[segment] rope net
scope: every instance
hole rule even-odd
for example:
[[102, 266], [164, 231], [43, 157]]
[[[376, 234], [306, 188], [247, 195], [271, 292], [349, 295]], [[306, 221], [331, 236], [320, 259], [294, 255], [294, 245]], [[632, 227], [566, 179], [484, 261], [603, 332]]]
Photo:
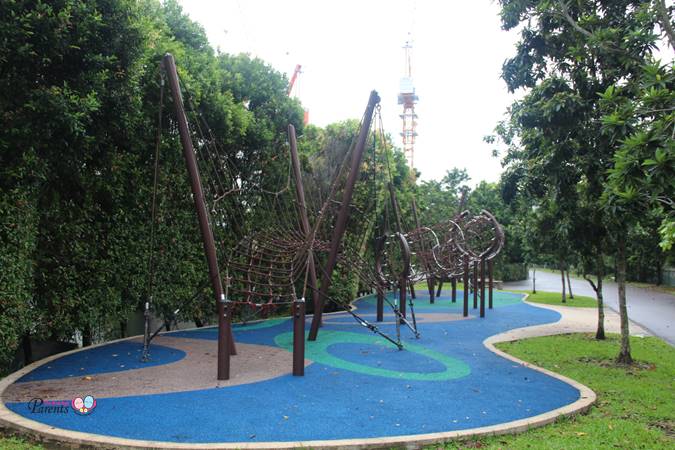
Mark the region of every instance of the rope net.
[[[343, 205], [342, 200], [359, 131], [370, 123], [365, 156], [361, 163], [358, 187], [347, 207], [352, 212], [346, 226], [347, 239], [342, 240], [337, 252], [338, 271], [351, 272], [366, 291], [406, 290], [402, 277], [413, 283], [424, 278], [435, 277], [439, 279], [462, 276], [464, 255], [468, 255], [473, 259], [494, 258], [503, 247], [503, 231], [492, 215], [485, 211], [474, 217], [464, 213], [444, 222], [428, 226], [411, 227], [401, 214], [395, 197], [387, 139], [384, 133], [378, 105], [375, 113], [376, 121], [364, 116], [349, 140], [342, 135], [328, 137], [319, 148], [303, 149], [298, 170], [294, 172], [289, 143], [280, 134], [268, 144], [237, 150], [218, 139], [194, 101], [187, 86], [181, 82], [182, 94], [213, 236], [228, 308], [235, 320], [246, 321], [286, 312], [295, 300], [324, 295], [321, 300], [352, 315], [357, 322], [401, 348], [399, 324], [404, 323], [418, 336], [412, 299], [409, 304], [412, 317], [410, 322], [401, 311], [401, 305], [385, 296], [384, 300], [395, 315], [397, 335], [392, 338], [353, 311], [350, 304], [351, 298], [337, 297], [320, 291], [315, 279], [328, 276], [325, 267], [337, 216]], [[203, 293], [208, 281], [197, 290], [197, 296]], [[375, 264], [366, 257], [367, 253], [373, 253]], [[299, 200], [299, 190], [304, 194], [304, 201]]]
[[[320, 148], [303, 149], [298, 172], [294, 173], [289, 143], [281, 135], [268, 147], [233, 151], [220, 143], [193, 100], [188, 87], [181, 83], [182, 92], [210, 224], [214, 239], [227, 303], [234, 320], [245, 321], [286, 312], [294, 301], [320, 295], [316, 280], [327, 274], [324, 266], [330, 247], [335, 225], [334, 221], [342, 205], [342, 200], [359, 131], [372, 121], [364, 116], [349, 140], [342, 135], [328, 137]], [[351, 273], [366, 290], [381, 289], [381, 282], [373, 265], [364, 258], [377, 219], [369, 211], [377, 211], [383, 183], [377, 183], [378, 172], [377, 139], [372, 130], [368, 129], [367, 148], [361, 165], [358, 186], [348, 206], [351, 214], [346, 226], [347, 238], [343, 239], [337, 251], [337, 270]], [[353, 311], [350, 304], [351, 298], [339, 298], [327, 293], [322, 300], [334, 309], [343, 309], [353, 316], [356, 321], [401, 348], [400, 339], [393, 339]], [[299, 200], [298, 192], [303, 185], [304, 202]], [[307, 226], [303, 229], [303, 215], [307, 218]]]

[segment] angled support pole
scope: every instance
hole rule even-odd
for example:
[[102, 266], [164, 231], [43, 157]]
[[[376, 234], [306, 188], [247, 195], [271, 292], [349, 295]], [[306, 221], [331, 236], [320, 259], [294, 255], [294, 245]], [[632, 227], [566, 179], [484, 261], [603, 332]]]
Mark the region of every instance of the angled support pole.
[[173, 56], [167, 52], [163, 59], [163, 64], [173, 96], [175, 109], [179, 130], [181, 142], [190, 180], [193, 197], [196, 209], [212, 286], [215, 296], [218, 318], [217, 380], [228, 380], [230, 376], [230, 353], [235, 354], [235, 348], [231, 325], [231, 319], [229, 309], [226, 304], [227, 300], [224, 294], [219, 271], [214, 238], [210, 226], [193, 146], [189, 131], [187, 119], [183, 104], [175, 62]]
[[[296, 198], [298, 204], [300, 219], [302, 230], [307, 239], [312, 238], [313, 242], [313, 236], [310, 236], [311, 230], [308, 217], [299, 157], [297, 149], [297, 141], [295, 128], [292, 124], [288, 124], [288, 134], [292, 166], [295, 180]], [[318, 281], [317, 277], [313, 250], [310, 245], [308, 252], [308, 264], [310, 288], [312, 295], [314, 314], [321, 308], [321, 305], [318, 288]]]
[[344, 235], [350, 213], [350, 205], [355, 185], [359, 175], [365, 147], [376, 105], [380, 102], [380, 98], [376, 91], [372, 91], [370, 95], [357, 141], [352, 155], [351, 168], [344, 190], [343, 196], [332, 236], [329, 254], [323, 272], [320, 289], [319, 308], [314, 312], [309, 335], [310, 342], [316, 340], [321, 322], [324, 302], [331, 284], [332, 274], [337, 262], [338, 251]]

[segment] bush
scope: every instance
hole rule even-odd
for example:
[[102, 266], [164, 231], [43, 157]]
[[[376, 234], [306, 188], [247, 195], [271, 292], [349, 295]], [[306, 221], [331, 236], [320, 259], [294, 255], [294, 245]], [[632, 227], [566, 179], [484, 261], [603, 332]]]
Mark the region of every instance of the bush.
[[27, 192], [17, 189], [8, 191], [0, 190], [0, 268], [0, 301], [3, 305], [0, 309], [0, 377], [6, 373], [23, 336], [31, 330], [32, 323], [35, 318], [31, 305], [33, 286], [33, 273], [32, 258], [35, 250], [36, 220], [36, 211]]
[[494, 279], [504, 281], [515, 281], [526, 280], [528, 277], [528, 266], [524, 263], [506, 263], [498, 261], [494, 267]]

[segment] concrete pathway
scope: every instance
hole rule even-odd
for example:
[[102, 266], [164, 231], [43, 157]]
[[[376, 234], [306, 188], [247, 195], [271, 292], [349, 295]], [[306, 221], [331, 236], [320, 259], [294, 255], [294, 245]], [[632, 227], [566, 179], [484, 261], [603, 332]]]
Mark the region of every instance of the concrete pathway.
[[[675, 296], [651, 289], [626, 286], [628, 315], [630, 319], [641, 326], [652, 334], [663, 339], [671, 345], [675, 346]], [[561, 292], [561, 275], [537, 270], [536, 275], [536, 287], [538, 291]], [[616, 283], [605, 279], [603, 285], [603, 291], [605, 304], [614, 311], [618, 313], [618, 288]], [[582, 279], [571, 278], [572, 290], [574, 294], [589, 296], [595, 299], [595, 293], [588, 282]], [[530, 271], [530, 279], [523, 281], [504, 283], [504, 289], [514, 289], [532, 291], [532, 271]]]

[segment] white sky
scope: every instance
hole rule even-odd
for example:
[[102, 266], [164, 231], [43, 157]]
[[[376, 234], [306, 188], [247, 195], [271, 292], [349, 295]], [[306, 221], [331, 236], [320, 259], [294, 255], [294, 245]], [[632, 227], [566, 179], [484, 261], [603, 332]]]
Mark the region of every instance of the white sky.
[[404, 72], [404, 45], [410, 32], [413, 40], [412, 74], [419, 101], [415, 111], [419, 115], [415, 151], [415, 165], [425, 179], [439, 179], [452, 167], [467, 168], [473, 185], [482, 180], [497, 181], [501, 172], [499, 160], [491, 156], [492, 147], [482, 141], [483, 135], [490, 134], [513, 100], [499, 76], [503, 61], [515, 53], [514, 45], [518, 35], [501, 31], [497, 3], [487, 0], [441, 1], [389, 0], [334, 1], [304, 0], [289, 2], [266, 0], [180, 0], [185, 12], [204, 27], [212, 45], [227, 53], [247, 53], [259, 57], [290, 77], [297, 62], [304, 67], [297, 85], [300, 99], [309, 112], [310, 123], [322, 126], [349, 118], [361, 118], [371, 89], [380, 93], [384, 125], [400, 146], [401, 106], [397, 105], [397, 91]]

